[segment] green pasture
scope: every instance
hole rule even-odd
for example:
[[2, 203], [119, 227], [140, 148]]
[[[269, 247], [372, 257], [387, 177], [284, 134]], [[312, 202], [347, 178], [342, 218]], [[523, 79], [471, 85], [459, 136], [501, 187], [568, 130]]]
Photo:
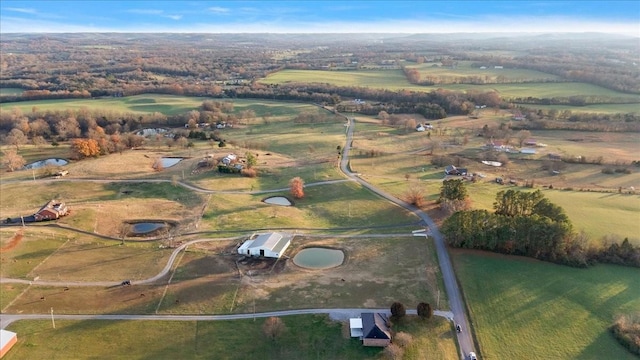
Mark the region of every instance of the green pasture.
[[17, 227], [3, 229], [0, 235], [2, 240], [1, 245], [6, 246], [15, 234], [22, 232], [23, 234], [22, 240], [13, 249], [2, 252], [2, 266], [0, 266], [0, 277], [27, 279], [31, 280], [38, 275], [33, 273], [33, 270], [52, 255], [58, 249], [68, 241], [67, 237], [48, 231], [29, 227], [21, 230]]
[[416, 65], [409, 65], [407, 68], [418, 70], [422, 78], [434, 77], [440, 83], [454, 83], [465, 77], [477, 77], [487, 82], [496, 82], [498, 77], [502, 77], [505, 81], [525, 81], [529, 82], [533, 81], [554, 80], [558, 80], [559, 76], [534, 70], [513, 68], [495, 69], [493, 65], [487, 64], [487, 69], [481, 69], [478, 67], [472, 67], [472, 61], [458, 61], [456, 68], [448, 67], [443, 67], [433, 63], [427, 63]]
[[200, 187], [211, 190], [224, 191], [243, 191], [250, 192], [263, 190], [288, 189], [288, 184], [291, 179], [295, 177], [300, 177], [304, 180], [305, 184], [310, 184], [323, 181], [340, 180], [345, 178], [339, 171], [334, 161], [306, 164], [298, 164], [294, 161], [279, 167], [257, 166], [258, 176], [254, 178], [244, 177], [238, 174], [227, 174], [219, 173], [215, 168], [190, 178], [190, 181]]
[[41, 263], [38, 268], [30, 272], [44, 280], [63, 281], [112, 281], [116, 282], [126, 279], [136, 280], [149, 278], [160, 272], [167, 262], [170, 250], [160, 249], [156, 243], [127, 242], [125, 246], [116, 241], [93, 241], [84, 238], [67, 242], [56, 250], [55, 254]]
[[589, 235], [591, 239], [598, 242], [605, 236], [612, 236], [617, 237], [621, 240], [626, 237], [640, 246], [640, 195], [570, 191], [544, 190], [544, 194], [549, 200], [565, 209], [576, 230], [582, 230]]
[[480, 347], [479, 357], [489, 359], [637, 359], [613, 338], [608, 330], [616, 315], [637, 312], [640, 307], [640, 269], [609, 265], [600, 265], [587, 269], [580, 269], [522, 258], [458, 250], [453, 252], [453, 258], [469, 309], [473, 325]]
[[[267, 339], [262, 330], [264, 318], [227, 321], [110, 321], [90, 320], [80, 321], [56, 320], [56, 329], [51, 328], [51, 321], [22, 321], [12, 324], [9, 329], [19, 334], [18, 342], [6, 356], [6, 360], [33, 359], [75, 358], [80, 354], [86, 354], [96, 358], [159, 359], [181, 358], [198, 359], [218, 359], [225, 360], [254, 358], [259, 355], [263, 359], [374, 359], [379, 357], [382, 348], [363, 347], [360, 340], [343, 336], [345, 324], [329, 320], [327, 316], [320, 315], [282, 316], [287, 331], [274, 340]], [[450, 328], [445, 320], [433, 319], [425, 322], [413, 321], [401, 326], [402, 330], [414, 336], [414, 343], [404, 359], [423, 359], [427, 355], [431, 359], [456, 359], [456, 352], [450, 333]]]
[[164, 199], [177, 202], [189, 208], [202, 204], [202, 199], [200, 194], [180, 186], [175, 186], [169, 183], [130, 183], [122, 182], [106, 183], [82, 181], [77, 182], [71, 181], [48, 182], [47, 186], [33, 187], [23, 183], [0, 183], [0, 199], [2, 203], [0, 210], [0, 218], [13, 217], [22, 215], [26, 216], [34, 213], [43, 205], [52, 199], [60, 199], [70, 206], [99, 206], [114, 200], [137, 199]]
[[[0, 103], [0, 111], [11, 111], [14, 107], [25, 113], [31, 113], [34, 108], [38, 111], [59, 111], [69, 109], [76, 110], [87, 109], [105, 111], [111, 113], [152, 113], [157, 112], [167, 115], [175, 115], [198, 109], [205, 100], [219, 101], [230, 101], [225, 99], [154, 94], [143, 94], [127, 97], [109, 97], [90, 99], [37, 100], [20, 102]], [[278, 102], [266, 100], [234, 99], [234, 112], [238, 113], [243, 110], [250, 109], [254, 110], [257, 116], [268, 114], [275, 117], [287, 115], [294, 115], [302, 111], [317, 108], [311, 104]]]
[[484, 92], [491, 91], [497, 91], [504, 99], [522, 97], [546, 98], [580, 96], [594, 96], [616, 98], [639, 102], [637, 95], [631, 95], [611, 90], [595, 85], [577, 82], [547, 83], [542, 82], [536, 83], [494, 84], [479, 85], [465, 84], [440, 84], [432, 86], [417, 86], [409, 83], [401, 70], [368, 70], [346, 71], [300, 70], [284, 70], [271, 74], [260, 82], [271, 84], [302, 83], [326, 83], [337, 86], [354, 86], [378, 88], [393, 90], [431, 91], [439, 88], [458, 91], [468, 91], [472, 90]]
[[265, 78], [261, 80], [262, 83], [273, 84], [302, 83], [324, 83], [339, 86], [354, 86], [378, 88], [396, 89], [414, 86], [408, 82], [402, 70], [364, 70], [342, 71], [304, 70], [297, 70], [287, 69], [270, 74]]
[[[211, 196], [206, 210], [203, 215], [201, 226], [211, 230], [233, 230], [262, 228], [266, 226], [270, 228], [311, 228], [326, 229], [352, 227], [362, 228], [362, 232], [400, 232], [407, 231], [407, 225], [416, 223], [418, 219], [410, 213], [382, 199], [354, 182], [344, 182], [304, 188], [305, 198], [295, 200], [295, 206], [280, 206], [263, 203], [263, 199], [270, 196], [290, 196], [288, 190], [278, 193], [256, 195], [242, 194], [215, 194]], [[401, 226], [401, 228], [378, 229], [377, 226]]]
[[560, 111], [568, 110], [574, 113], [602, 113], [606, 114], [629, 113], [636, 113], [640, 112], [640, 104], [636, 103], [626, 104], [600, 104], [580, 106], [556, 105], [521, 104], [515, 103], [517, 105], [528, 108], [547, 110], [552, 110], [552, 109]]
[[[578, 191], [551, 190], [538, 187], [546, 198], [564, 209], [572, 223], [575, 231], [584, 231], [592, 241], [599, 243], [604, 236], [611, 235], [622, 239], [626, 237], [640, 246], [640, 195]], [[518, 187], [501, 186], [489, 181], [474, 184], [466, 183], [473, 209], [484, 209], [492, 211], [496, 193], [502, 190], [514, 189], [524, 191], [531, 191], [531, 189]]]
[[[2, 253], [1, 277], [18, 278], [30, 280], [37, 277], [43, 280], [56, 281], [117, 281], [123, 278], [140, 279], [150, 277], [158, 273], [166, 263], [168, 255], [168, 250], [159, 249], [156, 243], [127, 242], [125, 246], [116, 241], [101, 240], [72, 232], [62, 232], [37, 226], [30, 226], [25, 229], [23, 238], [14, 249]], [[11, 227], [2, 231], [3, 247], [9, 241], [18, 227]]]
[[15, 299], [24, 291], [30, 286], [27, 284], [19, 284], [15, 283], [15, 284], [6, 283], [0, 285], [0, 310], [3, 310]]

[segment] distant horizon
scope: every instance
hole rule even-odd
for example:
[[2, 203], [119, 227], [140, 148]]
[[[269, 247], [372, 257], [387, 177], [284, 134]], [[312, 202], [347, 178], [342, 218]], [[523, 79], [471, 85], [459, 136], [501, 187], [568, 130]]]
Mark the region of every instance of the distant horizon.
[[186, 33], [209, 34], [464, 34], [517, 34], [584, 33], [615, 34], [640, 37], [640, 2], [631, 0], [607, 1], [528, 1], [398, 1], [394, 2], [376, 1], [241, 1], [58, 1], [33, 1], [3, 0], [0, 4], [0, 34], [66, 33]]

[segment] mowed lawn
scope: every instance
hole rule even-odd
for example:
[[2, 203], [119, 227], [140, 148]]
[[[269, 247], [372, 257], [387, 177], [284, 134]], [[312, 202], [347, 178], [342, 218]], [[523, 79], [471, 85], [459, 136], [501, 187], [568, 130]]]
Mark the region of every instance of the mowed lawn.
[[480, 359], [638, 359], [620, 345], [610, 334], [607, 329], [612, 323], [616, 315], [640, 311], [640, 269], [609, 265], [600, 265], [587, 269], [580, 269], [522, 258], [470, 251], [454, 250], [453, 255], [455, 265], [470, 311], [475, 333], [480, 344]]
[[[267, 339], [262, 330], [264, 319], [223, 321], [103, 321], [95, 320], [79, 321], [55, 320], [56, 328], [52, 329], [50, 321], [23, 321], [12, 324], [8, 329], [18, 333], [18, 342], [4, 358], [8, 360], [27, 359], [59, 359], [81, 358], [104, 359], [214, 359], [218, 360], [247, 359], [293, 359], [297, 360], [314, 359], [377, 359], [383, 348], [364, 347], [358, 339], [348, 337], [348, 330], [345, 323], [332, 321], [325, 315], [287, 316], [281, 318], [286, 327], [285, 332], [274, 340]], [[445, 319], [434, 318], [428, 321], [413, 320], [399, 327], [403, 331], [410, 333], [414, 339], [412, 345], [407, 349], [405, 359], [457, 359], [449, 323]]]

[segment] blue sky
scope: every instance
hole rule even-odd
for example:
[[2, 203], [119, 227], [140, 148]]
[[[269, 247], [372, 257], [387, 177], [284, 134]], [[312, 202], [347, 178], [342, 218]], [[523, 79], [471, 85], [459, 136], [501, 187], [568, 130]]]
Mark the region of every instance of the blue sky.
[[551, 0], [529, 1], [522, 0], [488, 1], [383, 1], [379, 0], [361, 1], [174, 1], [27, 1], [1, 0], [0, 5], [0, 33], [27, 32], [196, 32], [219, 33], [444, 33], [471, 32], [596, 32], [621, 33], [640, 37], [640, 1], [573, 1]]

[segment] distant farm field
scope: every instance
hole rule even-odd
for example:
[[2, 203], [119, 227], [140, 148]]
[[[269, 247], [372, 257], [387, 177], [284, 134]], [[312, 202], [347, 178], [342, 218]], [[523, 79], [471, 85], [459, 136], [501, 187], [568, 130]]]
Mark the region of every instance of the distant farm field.
[[[126, 97], [109, 97], [90, 99], [39, 100], [5, 103], [0, 103], [0, 111], [8, 111], [14, 108], [18, 108], [24, 113], [30, 113], [35, 109], [39, 111], [59, 111], [69, 109], [77, 110], [81, 109], [98, 110], [113, 113], [122, 113], [126, 112], [139, 113], [152, 113], [157, 112], [167, 115], [173, 115], [187, 112], [199, 108], [202, 103], [207, 100], [218, 101], [229, 101], [224, 99], [156, 94], [143, 94]], [[264, 100], [233, 99], [233, 103], [236, 111], [251, 109], [255, 111], [258, 116], [268, 113], [275, 117], [287, 114], [296, 114], [305, 109], [313, 109], [314, 105], [299, 103], [287, 103]]]
[[471, 315], [474, 328], [480, 347], [479, 358], [494, 359], [514, 359], [523, 358], [546, 359], [638, 359], [617, 342], [607, 329], [618, 314], [625, 314], [640, 311], [640, 269], [609, 265], [600, 265], [587, 269], [580, 269], [528, 259], [470, 251], [454, 250], [453, 258]]
[[20, 95], [21, 94], [22, 94], [24, 90], [21, 88], [0, 88], [0, 96]]
[[394, 90], [431, 91], [440, 88], [459, 91], [475, 90], [480, 91], [497, 91], [504, 99], [524, 97], [544, 98], [580, 96], [595, 96], [625, 99], [629, 101], [640, 102], [637, 95], [631, 95], [611, 90], [591, 84], [574, 82], [552, 83], [539, 82], [525, 83], [476, 85], [468, 84], [441, 84], [430, 86], [420, 86], [409, 83], [401, 70], [364, 70], [342, 71], [306, 70], [284, 70], [271, 74], [260, 82], [271, 84], [302, 83], [326, 83], [337, 86], [349, 86], [379, 88]]
[[508, 68], [496, 68], [490, 65], [483, 69], [479, 67], [472, 67], [472, 63], [480, 63], [469, 61], [458, 61], [455, 67], [445, 67], [438, 63], [427, 63], [416, 65], [407, 65], [407, 68], [418, 70], [422, 79], [432, 79], [437, 81], [437, 83], [453, 83], [458, 82], [465, 78], [474, 77], [481, 81], [492, 83], [503, 81], [514, 82], [518, 81], [523, 82], [527, 82], [547, 80], [559, 80], [558, 76], [551, 74], [533, 70]]

